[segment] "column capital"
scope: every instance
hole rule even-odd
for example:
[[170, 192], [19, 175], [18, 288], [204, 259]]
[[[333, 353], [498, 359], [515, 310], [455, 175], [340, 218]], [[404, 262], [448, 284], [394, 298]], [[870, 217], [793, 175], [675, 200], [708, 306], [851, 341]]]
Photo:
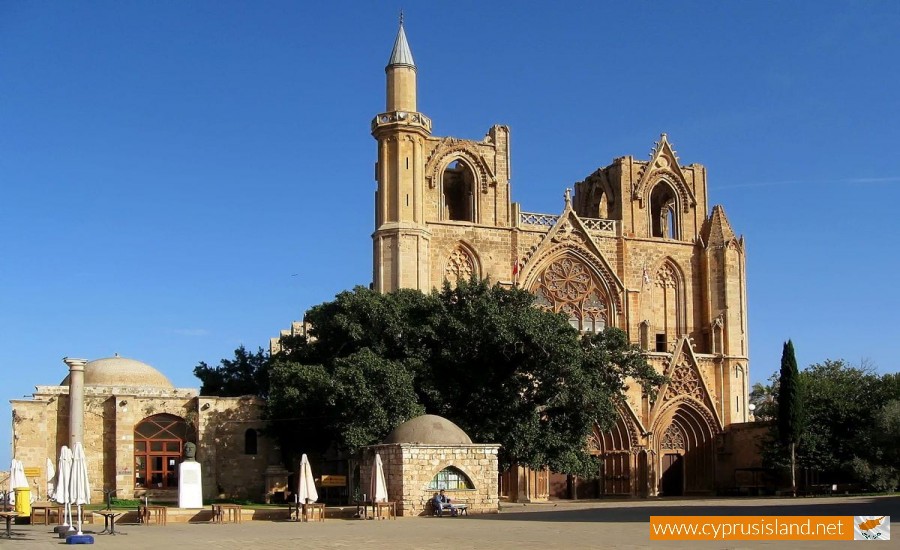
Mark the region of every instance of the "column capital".
[[65, 357], [63, 360], [65, 364], [69, 367], [70, 371], [74, 371], [79, 370], [83, 371], [85, 365], [88, 361], [85, 359]]

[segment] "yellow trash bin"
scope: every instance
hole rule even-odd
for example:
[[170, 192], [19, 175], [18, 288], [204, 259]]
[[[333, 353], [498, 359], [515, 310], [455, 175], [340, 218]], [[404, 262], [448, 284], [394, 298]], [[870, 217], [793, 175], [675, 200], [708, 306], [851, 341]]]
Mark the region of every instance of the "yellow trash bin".
[[30, 517], [31, 511], [31, 495], [30, 488], [26, 487], [14, 488], [15, 498], [15, 510], [19, 515], [19, 517]]

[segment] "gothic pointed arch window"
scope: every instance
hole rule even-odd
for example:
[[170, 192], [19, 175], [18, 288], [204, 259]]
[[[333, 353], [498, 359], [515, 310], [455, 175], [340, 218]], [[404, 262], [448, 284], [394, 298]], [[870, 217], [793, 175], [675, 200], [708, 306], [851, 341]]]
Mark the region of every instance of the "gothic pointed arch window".
[[684, 333], [685, 328], [684, 283], [683, 276], [678, 266], [669, 258], [662, 263], [656, 272], [652, 300], [652, 317], [651, 324], [654, 330], [655, 348], [657, 352], [668, 352], [668, 346]]
[[673, 188], [665, 180], [660, 180], [653, 188], [650, 194], [650, 225], [652, 237], [675, 240], [680, 240], [680, 221], [677, 206], [676, 194]]
[[443, 172], [441, 181], [442, 187], [442, 211], [444, 220], [472, 222], [476, 221], [475, 214], [475, 180], [475, 174], [471, 167], [462, 160], [458, 159], [450, 162]]
[[473, 277], [479, 275], [476, 262], [472, 252], [462, 245], [457, 245], [447, 259], [444, 273], [444, 277], [451, 285], [455, 285], [459, 280], [468, 280]]
[[532, 290], [536, 296], [535, 305], [543, 310], [564, 314], [573, 327], [583, 332], [600, 332], [608, 326], [609, 318], [609, 301], [591, 268], [579, 258], [567, 254], [551, 262], [539, 276]]

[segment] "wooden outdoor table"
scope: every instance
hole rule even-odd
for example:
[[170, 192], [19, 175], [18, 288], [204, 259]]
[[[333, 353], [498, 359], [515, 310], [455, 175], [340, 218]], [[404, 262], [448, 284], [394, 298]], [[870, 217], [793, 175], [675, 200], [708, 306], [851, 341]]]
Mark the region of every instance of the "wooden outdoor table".
[[303, 509], [303, 517], [306, 522], [314, 520], [321, 521], [325, 520], [325, 503], [308, 503], [302, 505]]
[[219, 520], [218, 523], [230, 522], [241, 523], [242, 517], [242, 509], [241, 505], [235, 504], [219, 504], [214, 506], [214, 517], [215, 515], [215, 507], [218, 506], [218, 516]]
[[2, 511], [0, 514], [0, 518], [4, 518], [6, 521], [6, 525], [5, 538], [12, 538], [11, 527], [11, 523], [15, 518], [19, 516], [18, 512], [12, 511]]
[[140, 505], [138, 509], [138, 521], [147, 525], [151, 525], [150, 519], [153, 518], [157, 525], [167, 525], [167, 509], [165, 506], [155, 505]]
[[[52, 518], [52, 514], [55, 513], [59, 523], [63, 515], [64, 506], [57, 504], [45, 502], [40, 502], [32, 504], [31, 517], [31, 524], [36, 525], [40, 524], [49, 525]], [[40, 517], [41, 523], [37, 521]]]
[[396, 502], [390, 501], [388, 502], [378, 502], [374, 504], [373, 516], [377, 519], [396, 519]]

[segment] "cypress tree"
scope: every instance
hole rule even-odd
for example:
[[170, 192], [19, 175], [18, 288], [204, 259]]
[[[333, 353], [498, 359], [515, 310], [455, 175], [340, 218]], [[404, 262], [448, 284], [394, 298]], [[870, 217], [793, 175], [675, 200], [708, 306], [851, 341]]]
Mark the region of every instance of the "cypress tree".
[[791, 464], [791, 479], [792, 493], [795, 497], [797, 492], [796, 481], [796, 447], [799, 443], [803, 427], [803, 399], [800, 385], [801, 383], [792, 340], [784, 342], [779, 381], [778, 420], [778, 432], [781, 443], [790, 450]]

